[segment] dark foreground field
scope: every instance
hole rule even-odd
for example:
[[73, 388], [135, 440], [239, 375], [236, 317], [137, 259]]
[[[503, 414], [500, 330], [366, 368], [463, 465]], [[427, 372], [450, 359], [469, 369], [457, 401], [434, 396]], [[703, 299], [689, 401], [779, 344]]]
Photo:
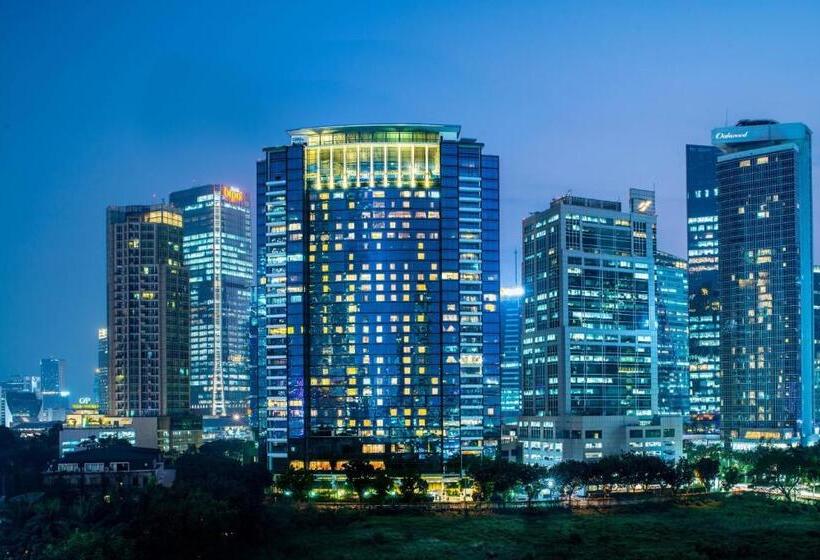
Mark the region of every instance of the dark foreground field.
[[653, 506], [642, 510], [558, 512], [535, 514], [472, 514], [465, 518], [459, 515], [370, 515], [332, 514], [326, 520], [331, 526], [321, 528], [320, 518], [312, 519], [303, 530], [295, 529], [285, 533], [276, 553], [261, 556], [267, 558], [396, 560], [433, 558], [472, 559], [515, 559], [556, 558], [579, 559], [652, 558], [698, 559], [739, 558], [820, 558], [820, 514], [815, 507], [783, 504], [752, 496], [705, 499], [686, 505]]

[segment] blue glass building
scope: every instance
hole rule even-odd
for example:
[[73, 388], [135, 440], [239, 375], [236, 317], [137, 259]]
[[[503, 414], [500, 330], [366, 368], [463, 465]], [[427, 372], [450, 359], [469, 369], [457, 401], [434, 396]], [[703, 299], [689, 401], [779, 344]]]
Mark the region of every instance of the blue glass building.
[[501, 288], [501, 402], [502, 424], [506, 426], [513, 426], [517, 424], [521, 411], [521, 343], [523, 287]]
[[40, 364], [40, 376], [42, 400], [43, 409], [68, 409], [68, 393], [65, 387], [65, 359], [50, 357], [41, 359]]
[[[655, 455], [671, 461], [681, 456], [682, 418], [678, 415], [659, 415], [659, 354], [658, 349], [656, 251], [656, 220], [653, 191], [631, 188], [628, 210], [618, 202], [567, 195], [552, 201], [550, 207], [523, 220], [523, 273], [524, 289], [522, 351], [522, 415], [519, 432], [524, 462], [548, 466], [562, 460], [596, 460], [608, 455], [630, 452]], [[664, 285], [677, 282], [677, 300], [684, 296], [682, 277], [668, 283], [669, 274], [662, 274]], [[679, 326], [686, 319], [667, 314]]]
[[232, 186], [216, 184], [196, 187], [175, 192], [170, 195], [170, 202], [182, 213], [184, 262], [189, 278], [190, 304], [190, 375], [191, 411], [212, 416], [247, 415], [251, 393], [250, 357], [248, 341], [253, 271], [251, 244], [250, 204], [246, 193]]
[[813, 431], [813, 363], [812, 260], [811, 131], [801, 123], [780, 124], [767, 121], [741, 121], [734, 127], [718, 128], [712, 131], [712, 142], [723, 152], [717, 163], [721, 319], [720, 324], [722, 391], [721, 423], [723, 435], [736, 446], [753, 445], [760, 442], [791, 443], [810, 436]]
[[393, 461], [417, 462], [425, 472], [441, 472], [448, 459], [464, 454], [494, 456], [500, 432], [500, 374], [498, 204], [498, 157], [484, 154], [482, 143], [461, 137], [458, 126], [400, 124], [323, 127], [290, 131], [291, 145], [267, 148], [257, 167], [258, 264], [260, 272], [259, 353], [265, 356], [258, 375], [264, 375], [268, 465], [276, 472], [291, 464], [325, 472], [339, 469], [345, 460], [363, 459], [377, 465]]
[[718, 267], [718, 193], [716, 173], [716, 162], [720, 151], [712, 146], [686, 145], [687, 222], [689, 307], [689, 350], [690, 412], [693, 430], [707, 433], [717, 432], [720, 410], [720, 313]]
[[820, 266], [813, 267], [813, 281], [814, 293], [813, 297], [814, 335], [814, 352], [815, 356], [814, 361], [814, 409], [815, 433], [820, 432]]
[[689, 415], [689, 353], [688, 308], [689, 302], [687, 264], [686, 260], [658, 250], [655, 257], [657, 333], [658, 375], [658, 413]]
[[108, 336], [106, 328], [99, 328], [98, 334], [97, 366], [94, 373], [93, 386], [94, 400], [99, 407], [100, 413], [107, 414], [109, 409], [109, 386], [108, 363], [109, 358], [108, 345]]
[[654, 193], [632, 189], [632, 199], [644, 195], [648, 204], [640, 211], [623, 212], [620, 203], [568, 195], [553, 201], [548, 210], [533, 214], [524, 221], [524, 280], [522, 384], [524, 416], [586, 415], [591, 416], [651, 416], [657, 409], [657, 348], [656, 331], [652, 319], [655, 315], [655, 234]]

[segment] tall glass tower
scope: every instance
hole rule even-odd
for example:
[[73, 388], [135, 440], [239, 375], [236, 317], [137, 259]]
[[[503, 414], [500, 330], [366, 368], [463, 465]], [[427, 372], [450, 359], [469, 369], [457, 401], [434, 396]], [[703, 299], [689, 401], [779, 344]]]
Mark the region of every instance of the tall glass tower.
[[258, 166], [257, 203], [263, 226], [258, 229], [260, 280], [260, 347], [264, 346], [268, 459], [271, 468], [278, 471], [290, 464], [328, 471], [340, 468], [344, 460], [363, 459], [377, 465], [393, 461], [416, 462], [424, 472], [442, 472], [448, 459], [464, 454], [494, 456], [500, 432], [499, 256], [498, 241], [498, 157], [483, 154], [483, 144], [461, 137], [458, 126], [397, 124], [309, 128], [290, 131], [291, 145], [268, 148]]
[[247, 413], [251, 394], [250, 359], [248, 340], [253, 272], [251, 241], [250, 203], [245, 192], [227, 185], [216, 184], [191, 188], [172, 193], [169, 202], [182, 213], [184, 262], [189, 278], [191, 323], [190, 330], [190, 376], [191, 410], [204, 415], [219, 416]]
[[524, 416], [650, 416], [657, 411], [657, 342], [655, 325], [655, 230], [654, 193], [632, 189], [632, 211], [622, 212], [621, 203], [567, 195], [553, 201], [548, 210], [534, 214], [524, 220], [524, 279], [522, 388]]
[[813, 267], [813, 287], [814, 291], [813, 300], [814, 332], [814, 400], [814, 412], [815, 432], [820, 431], [820, 265]]
[[42, 391], [58, 395], [64, 388], [64, 380], [65, 360], [60, 358], [55, 358], [43, 358], [40, 362], [40, 380]]
[[101, 413], [107, 414], [109, 409], [109, 379], [108, 364], [109, 360], [108, 343], [108, 333], [106, 328], [99, 328], [98, 333], [97, 369], [95, 368], [93, 384], [94, 399], [99, 406]]
[[109, 413], [118, 416], [161, 416], [182, 414], [189, 411], [189, 308], [188, 277], [183, 264], [183, 235], [181, 214], [169, 205], [109, 207], [107, 213], [107, 291], [109, 359]]
[[688, 286], [687, 260], [658, 250], [655, 259], [658, 372], [658, 413], [688, 415], [689, 411]]
[[520, 285], [501, 289], [501, 402], [502, 424], [506, 426], [512, 426], [517, 424], [521, 411], [521, 337], [522, 319], [521, 315], [524, 290]]
[[811, 140], [811, 131], [801, 123], [782, 124], [764, 121], [739, 121], [735, 127], [719, 128], [712, 131], [712, 142], [723, 152], [717, 163], [721, 317], [720, 348], [722, 379], [722, 400], [721, 423], [724, 437], [738, 447], [765, 442], [783, 444], [808, 438], [813, 431], [813, 370]]
[[720, 411], [720, 311], [718, 269], [718, 193], [716, 173], [716, 162], [720, 151], [713, 146], [686, 145], [687, 219], [689, 312], [689, 348], [690, 412], [694, 431], [712, 433], [717, 431]]

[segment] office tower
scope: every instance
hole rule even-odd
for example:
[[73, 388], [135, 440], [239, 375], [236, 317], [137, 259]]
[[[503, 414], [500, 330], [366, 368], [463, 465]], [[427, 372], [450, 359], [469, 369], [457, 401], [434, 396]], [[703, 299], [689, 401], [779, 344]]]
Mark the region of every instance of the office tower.
[[68, 407], [68, 394], [66, 390], [64, 381], [65, 367], [65, 359], [50, 357], [41, 359], [40, 364], [40, 372], [42, 404], [42, 409], [64, 409]]
[[718, 266], [718, 192], [716, 174], [716, 161], [720, 151], [712, 146], [686, 145], [687, 225], [689, 288], [689, 311], [690, 413], [693, 431], [717, 432], [720, 410], [720, 312]]
[[591, 199], [568, 195], [555, 199], [547, 210], [533, 214], [523, 222], [524, 286], [522, 357], [522, 389], [523, 407], [519, 436], [523, 443], [524, 462], [549, 465], [564, 459], [597, 459], [608, 454], [631, 451], [656, 454], [670, 460], [680, 455], [681, 417], [658, 417], [658, 360], [656, 323], [655, 230], [654, 192], [631, 188], [629, 209], [624, 212], [620, 202]]
[[42, 391], [51, 394], [59, 394], [64, 388], [64, 382], [65, 360], [58, 358], [43, 358], [40, 362], [40, 371]]
[[0, 427], [4, 427], [7, 428], [11, 427], [11, 412], [8, 408], [6, 398], [6, 389], [0, 384]]
[[501, 380], [501, 403], [502, 425], [507, 426], [516, 425], [521, 412], [521, 313], [524, 291], [521, 285], [507, 288], [501, 288]]
[[658, 364], [658, 413], [689, 415], [689, 387], [688, 278], [686, 260], [658, 250], [655, 257], [655, 267]]
[[813, 267], [813, 307], [814, 329], [814, 411], [815, 432], [820, 431], [820, 265]]
[[108, 364], [109, 360], [108, 343], [108, 332], [106, 328], [98, 328], [97, 368], [95, 368], [93, 389], [95, 402], [99, 405], [99, 411], [103, 414], [107, 414], [109, 409], [109, 377]]
[[714, 129], [712, 135], [713, 143], [723, 152], [717, 163], [720, 301], [720, 347], [722, 382], [721, 432], [735, 447], [749, 447], [761, 442], [789, 443], [807, 439], [813, 431], [813, 359], [811, 175], [811, 131], [801, 123], [779, 124], [774, 121], [739, 121], [736, 126]]
[[189, 408], [189, 314], [188, 277], [183, 265], [183, 235], [181, 214], [171, 206], [161, 205], [109, 207], [107, 213], [107, 300], [109, 359], [109, 414], [116, 416], [162, 416], [187, 412]]
[[310, 128], [290, 131], [291, 145], [264, 149], [264, 159], [258, 163], [257, 200], [259, 217], [258, 262], [265, 265], [260, 281], [265, 307], [259, 344], [265, 346], [266, 362], [268, 461], [275, 471], [291, 463], [319, 470], [339, 469], [342, 461], [358, 458], [379, 464], [394, 460], [415, 461], [425, 472], [441, 472], [445, 460], [464, 454], [494, 456], [500, 431], [499, 257], [498, 248], [498, 157], [483, 154], [483, 143], [461, 137], [459, 126], [398, 124]]
[[246, 193], [234, 187], [216, 184], [196, 187], [171, 193], [170, 202], [182, 214], [184, 263], [189, 277], [190, 305], [190, 386], [192, 411], [211, 416], [221, 416], [247, 413], [251, 387], [249, 368], [249, 318], [253, 277], [250, 230], [250, 204]]

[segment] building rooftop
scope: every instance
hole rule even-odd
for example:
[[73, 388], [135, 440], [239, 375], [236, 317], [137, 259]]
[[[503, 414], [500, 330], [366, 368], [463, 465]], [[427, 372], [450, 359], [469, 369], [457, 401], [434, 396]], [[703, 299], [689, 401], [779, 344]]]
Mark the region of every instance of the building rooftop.
[[622, 211], [622, 207], [621, 202], [581, 197], [567, 194], [552, 200], [550, 206], [551, 208], [563, 205], [581, 206], [585, 207], [617, 211]]
[[365, 124], [331, 125], [293, 129], [287, 132], [291, 137], [321, 134], [330, 134], [338, 132], [344, 133], [357, 132], [433, 132], [443, 135], [460, 135], [461, 126], [457, 125], [422, 123], [384, 123], [380, 124]]
[[128, 462], [142, 464], [149, 466], [156, 460], [161, 459], [161, 453], [156, 449], [140, 447], [134, 447], [127, 445], [117, 445], [109, 447], [104, 447], [66, 453], [65, 456], [58, 460], [59, 463], [95, 463], [118, 462]]

